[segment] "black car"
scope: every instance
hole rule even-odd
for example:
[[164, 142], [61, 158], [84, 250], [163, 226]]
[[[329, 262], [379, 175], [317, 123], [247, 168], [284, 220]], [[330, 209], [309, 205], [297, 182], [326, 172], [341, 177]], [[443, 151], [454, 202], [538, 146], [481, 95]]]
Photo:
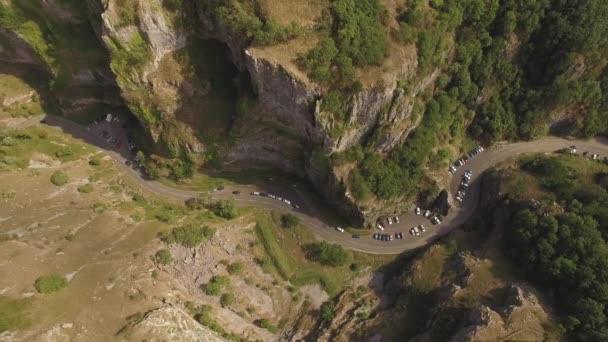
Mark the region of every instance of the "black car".
[[232, 194], [236, 195], [240, 195], [242, 193], [239, 191], [233, 191]]
[[218, 187], [216, 190], [219, 191], [223, 190], [226, 188], [223, 186]]
[[126, 162], [125, 160], [125, 164], [128, 166], [131, 166], [132, 162], [131, 164], [131, 161], [127, 160]]
[[354, 234], [353, 233], [352, 238], [359, 239], [360, 239], [360, 235], [358, 234]]

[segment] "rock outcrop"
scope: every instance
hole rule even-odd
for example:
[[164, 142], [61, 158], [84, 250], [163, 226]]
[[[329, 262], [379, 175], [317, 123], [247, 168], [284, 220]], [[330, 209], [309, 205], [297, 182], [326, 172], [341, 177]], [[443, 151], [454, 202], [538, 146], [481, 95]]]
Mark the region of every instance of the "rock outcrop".
[[228, 341], [210, 329], [200, 324], [184, 311], [178, 307], [170, 306], [166, 306], [148, 312], [141, 319], [127, 326], [122, 335], [125, 337], [118, 339], [121, 341], [148, 341], [152, 342], [171, 341], [206, 342], [223, 342]]

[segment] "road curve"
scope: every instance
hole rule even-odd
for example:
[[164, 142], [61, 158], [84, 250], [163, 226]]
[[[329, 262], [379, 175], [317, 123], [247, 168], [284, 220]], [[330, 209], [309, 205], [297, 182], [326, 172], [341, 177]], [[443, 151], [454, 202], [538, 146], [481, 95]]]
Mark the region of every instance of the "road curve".
[[[378, 241], [369, 236], [363, 236], [359, 239], [352, 238], [351, 234], [338, 232], [319, 217], [317, 208], [312, 208], [299, 201], [296, 194], [283, 195], [281, 190], [275, 193], [302, 205], [300, 209], [296, 209], [286, 204], [270, 198], [250, 195], [251, 191], [265, 191], [255, 186], [227, 186], [224, 190], [211, 193], [212, 199], [233, 199], [238, 206], [255, 206], [283, 212], [289, 212], [298, 217], [303, 224], [313, 230], [316, 236], [324, 240], [339, 244], [348, 249], [374, 254], [397, 254], [423, 246], [463, 224], [474, 212], [479, 202], [480, 181], [482, 173], [497, 164], [522, 154], [552, 152], [575, 144], [580, 152], [585, 151], [608, 157], [608, 140], [601, 138], [586, 140], [571, 140], [554, 137], [547, 137], [536, 141], [498, 145], [487, 149], [469, 162], [466, 166], [458, 169], [451, 179], [450, 190], [452, 194], [457, 193], [461, 177], [465, 169], [470, 169], [474, 172], [468, 194], [463, 203], [456, 204], [444, 219], [442, 224], [433, 227], [426, 218], [412, 212], [401, 214], [399, 223], [387, 227], [387, 233], [403, 232], [405, 239], [386, 242]], [[118, 168], [141, 188], [169, 200], [180, 201], [199, 196], [201, 192], [173, 188], [152, 180], [145, 179], [140, 172], [129, 167], [125, 163], [128, 157], [120, 154], [101, 138], [86, 131], [84, 127], [74, 122], [60, 117], [47, 115], [29, 119], [17, 127], [22, 128], [40, 123], [44, 119], [46, 124], [60, 129], [64, 132], [94, 145], [111, 157]], [[410, 228], [424, 223], [428, 230], [420, 236], [413, 237], [408, 233]], [[236, 190], [241, 191], [240, 195], [231, 194]]]

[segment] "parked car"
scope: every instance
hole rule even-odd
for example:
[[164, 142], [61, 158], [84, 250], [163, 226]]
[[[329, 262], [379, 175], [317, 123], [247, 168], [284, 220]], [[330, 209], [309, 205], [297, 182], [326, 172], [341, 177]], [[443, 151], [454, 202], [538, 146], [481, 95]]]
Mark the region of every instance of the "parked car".
[[128, 166], [131, 166], [132, 165], [131, 161], [127, 160], [126, 162], [125, 160], [125, 164]]
[[426, 232], [426, 229], [424, 225], [422, 224], [420, 225], [419, 225], [418, 229], [419, 227], [419, 229], [422, 233]]
[[429, 218], [431, 215], [432, 214], [430, 210], [426, 210], [424, 214], [425, 219], [426, 218]]
[[386, 229], [385, 228], [381, 223], [378, 223], [377, 226], [378, 229], [382, 231]]
[[342, 232], [340, 233], [344, 232], [344, 229], [338, 226], [335, 228], [338, 232]]
[[240, 195], [241, 193], [241, 191], [233, 191], [232, 194], [236, 195]]
[[388, 224], [391, 225], [393, 224], [392, 218], [390, 217], [388, 217], [387, 220]]
[[401, 223], [400, 222], [399, 217], [395, 216], [394, 218], [394, 222], [397, 224]]
[[421, 209], [418, 207], [415, 208], [415, 213], [416, 215], [420, 215], [421, 213]]
[[251, 193], [251, 195], [258, 196], [260, 195], [260, 193], [256, 191], [255, 191]]
[[378, 233], [374, 233], [373, 236], [374, 239], [378, 239], [380, 234]]
[[360, 239], [360, 235], [358, 234], [354, 234], [353, 233], [352, 238], [356, 239]]
[[443, 222], [436, 216], [434, 216], [431, 220], [432, 223], [436, 225], [440, 224]]

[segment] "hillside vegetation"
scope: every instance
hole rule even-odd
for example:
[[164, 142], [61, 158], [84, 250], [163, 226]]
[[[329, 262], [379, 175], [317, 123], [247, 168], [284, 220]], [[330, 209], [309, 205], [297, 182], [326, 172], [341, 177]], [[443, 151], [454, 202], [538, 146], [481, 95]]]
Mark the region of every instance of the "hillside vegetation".
[[510, 192], [508, 200], [511, 216], [506, 234], [505, 247], [512, 260], [519, 265], [521, 274], [549, 291], [553, 296], [562, 315], [562, 324], [568, 334], [576, 341], [600, 341], [608, 339], [608, 270], [608, 168], [591, 161], [582, 161], [577, 157], [532, 157], [521, 162], [523, 172], [531, 174], [535, 178], [525, 178], [516, 174], [510, 175], [510, 179], [532, 179], [533, 184], [525, 184], [526, 189], [537, 187], [542, 190], [542, 195], [536, 196], [537, 202], [531, 202], [525, 193]]

